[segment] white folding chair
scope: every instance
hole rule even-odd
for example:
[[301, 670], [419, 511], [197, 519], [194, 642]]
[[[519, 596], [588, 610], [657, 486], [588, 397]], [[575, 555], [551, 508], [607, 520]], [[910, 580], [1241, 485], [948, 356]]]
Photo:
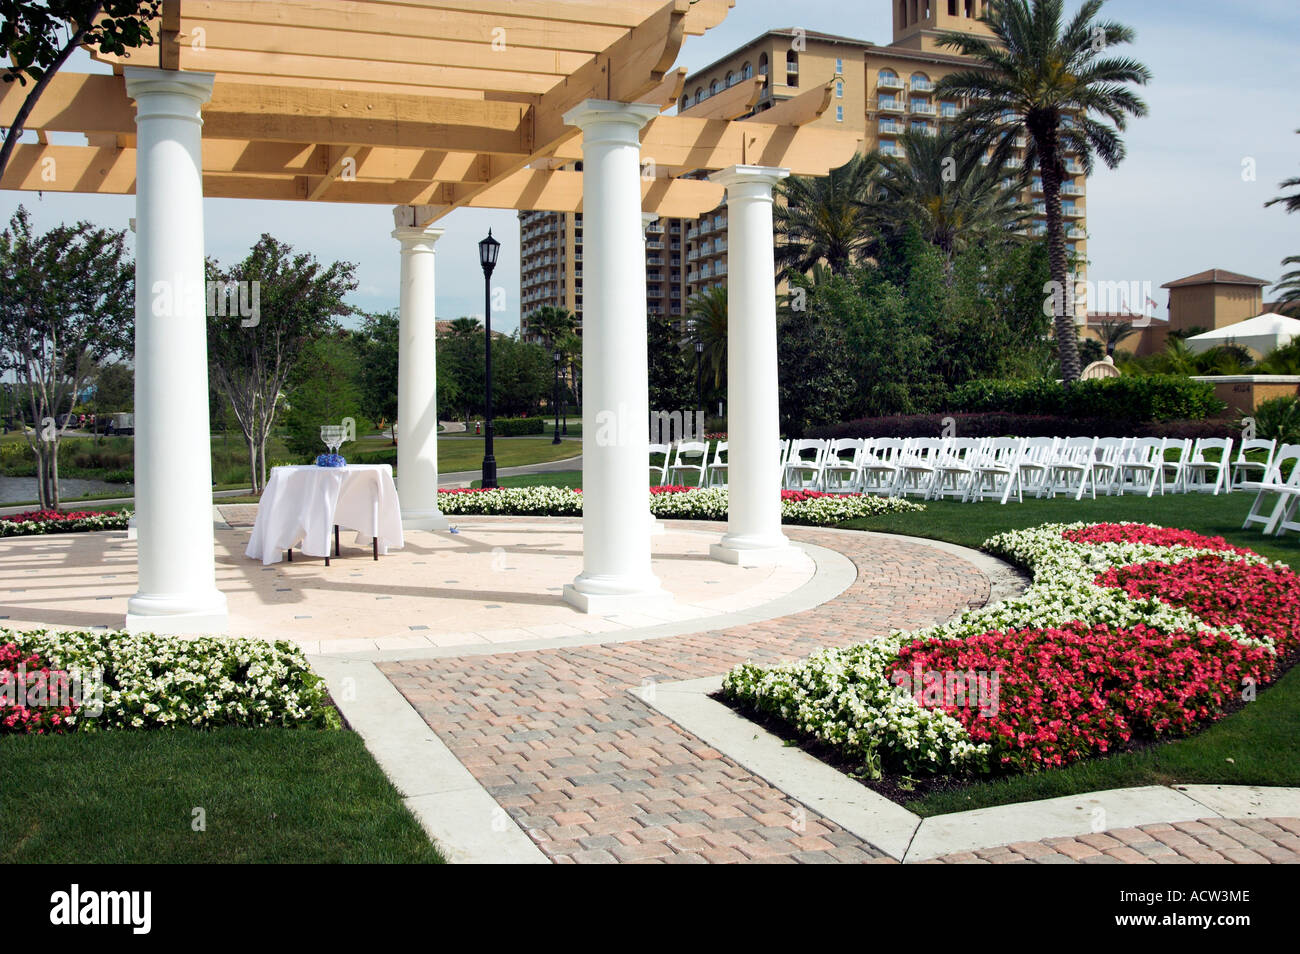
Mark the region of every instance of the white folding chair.
[[[1273, 439], [1251, 439], [1242, 441], [1237, 456], [1232, 465], [1231, 489], [1240, 489], [1246, 481], [1254, 479], [1262, 482], [1271, 469], [1277, 449], [1277, 441]], [[1263, 456], [1263, 460], [1253, 459], [1247, 455]]]
[[1119, 466], [1118, 494], [1122, 496], [1126, 489], [1144, 493], [1150, 498], [1158, 487], [1163, 495], [1163, 451], [1166, 443], [1164, 438], [1137, 438], [1129, 447]]
[[1094, 446], [1092, 472], [1093, 496], [1095, 500], [1096, 489], [1102, 489], [1108, 496], [1114, 493], [1119, 479], [1119, 468], [1131, 438], [1098, 438]]
[[783, 482], [784, 488], [792, 490], [819, 490], [821, 485], [822, 467], [828, 447], [828, 442], [814, 439], [796, 439], [791, 442], [789, 453], [786, 461]]
[[946, 439], [936, 438], [916, 438], [909, 441], [898, 462], [898, 493], [904, 496], [915, 494], [928, 497], [935, 475], [935, 468]]
[[[1193, 443], [1190, 439], [1167, 439], [1161, 475], [1162, 481], [1162, 495], [1166, 488], [1175, 493], [1185, 492], [1186, 468], [1191, 458]], [[1167, 456], [1170, 451], [1175, 452], [1176, 456], [1172, 461]]]
[[935, 499], [954, 497], [967, 498], [976, 460], [984, 442], [983, 438], [948, 438], [940, 451], [934, 467], [934, 475], [928, 497]]
[[1081, 499], [1085, 491], [1091, 488], [1095, 500], [1095, 487], [1092, 476], [1096, 438], [1074, 437], [1060, 441], [1050, 459], [1047, 474], [1038, 493], [1053, 497], [1059, 492], [1072, 495], [1077, 500]]
[[1017, 484], [1024, 491], [1029, 491], [1040, 497], [1058, 439], [1046, 437], [1027, 438], [1017, 462]]
[[907, 440], [899, 438], [881, 438], [873, 441], [870, 448], [864, 448], [861, 458], [857, 483], [862, 492], [890, 496], [896, 492], [899, 478], [899, 461], [907, 445]]
[[[1229, 438], [1201, 438], [1196, 441], [1190, 458], [1184, 468], [1184, 491], [1189, 492], [1211, 492], [1216, 496], [1221, 490], [1226, 493], [1231, 493], [1230, 469], [1233, 441]], [[1206, 456], [1207, 451], [1212, 453], [1218, 451], [1218, 458]]]
[[667, 477], [670, 484], [682, 486], [686, 486], [685, 475], [696, 474], [696, 486], [703, 486], [705, 478], [705, 471], [708, 460], [709, 442], [681, 441], [676, 444], [673, 462], [668, 468]]
[[713, 487], [728, 487], [728, 467], [727, 462], [724, 458], [728, 448], [728, 441], [718, 441], [715, 446], [713, 461], [709, 464], [706, 473], [706, 486]]
[[994, 438], [987, 441], [977, 454], [973, 466], [966, 500], [982, 500], [988, 497], [998, 497], [1004, 505], [1015, 490], [1018, 501], [1023, 501], [1018, 466], [1020, 455], [1026, 442], [1021, 438]]
[[842, 438], [831, 441], [823, 459], [821, 489], [829, 493], [851, 493], [859, 490], [858, 481], [861, 460], [865, 443], [863, 439], [851, 438]]
[[[1271, 534], [1276, 532], [1285, 519], [1289, 519], [1288, 510], [1293, 509], [1295, 493], [1300, 492], [1300, 445], [1285, 444], [1278, 449], [1269, 470], [1261, 481], [1246, 481], [1240, 489], [1257, 491], [1256, 497], [1242, 526], [1243, 530], [1253, 524], [1263, 525], [1266, 533]], [[1262, 512], [1268, 496], [1276, 496], [1277, 500], [1267, 515]]]
[[670, 444], [653, 443], [649, 445], [649, 456], [659, 454], [663, 456], [663, 463], [656, 465], [652, 461], [649, 465], [649, 475], [653, 485], [663, 485], [667, 483], [667, 473], [672, 449]]

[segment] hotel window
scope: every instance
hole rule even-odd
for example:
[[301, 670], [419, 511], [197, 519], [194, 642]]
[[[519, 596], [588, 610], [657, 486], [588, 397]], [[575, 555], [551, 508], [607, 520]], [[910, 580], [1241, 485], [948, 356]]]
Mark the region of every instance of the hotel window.
[[835, 63], [835, 71], [837, 75], [843, 75], [843, 62], [842, 58], [836, 58]]
[[836, 81], [836, 98], [843, 98], [844, 88], [843, 81]]
[[744, 62], [742, 69], [742, 77], [745, 79], [751, 79], [753, 76], [753, 70], [752, 65], [748, 62]]
[[734, 75], [731, 71], [727, 71], [725, 78], [725, 87], [729, 88], [734, 85], [735, 80]]
[[940, 115], [946, 118], [955, 118], [957, 114], [957, 106], [955, 102], [942, 102], [940, 106]]
[[844, 114], [843, 105], [836, 105], [836, 122], [843, 122]]

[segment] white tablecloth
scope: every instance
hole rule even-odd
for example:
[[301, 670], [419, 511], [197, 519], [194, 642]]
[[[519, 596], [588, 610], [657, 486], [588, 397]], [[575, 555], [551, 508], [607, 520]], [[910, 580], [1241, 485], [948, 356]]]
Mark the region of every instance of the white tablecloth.
[[377, 537], [379, 554], [404, 545], [399, 503], [390, 465], [349, 465], [345, 467], [285, 466], [274, 467], [260, 501], [254, 528], [245, 555], [269, 564], [282, 560], [288, 548], [299, 548], [306, 555], [324, 557], [331, 555], [333, 525], [357, 531], [356, 544], [368, 546]]

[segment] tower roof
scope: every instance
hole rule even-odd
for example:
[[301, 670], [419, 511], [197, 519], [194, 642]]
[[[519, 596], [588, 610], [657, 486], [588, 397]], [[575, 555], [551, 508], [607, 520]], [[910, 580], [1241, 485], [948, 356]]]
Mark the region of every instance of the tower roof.
[[1233, 284], [1263, 286], [1271, 284], [1267, 281], [1224, 269], [1212, 268], [1207, 270], [1163, 284], [1162, 288], [1172, 288], [1208, 284]]

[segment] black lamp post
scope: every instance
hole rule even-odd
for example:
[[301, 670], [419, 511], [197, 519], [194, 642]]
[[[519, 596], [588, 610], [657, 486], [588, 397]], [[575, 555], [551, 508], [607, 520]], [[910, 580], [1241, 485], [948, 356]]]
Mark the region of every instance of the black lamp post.
[[481, 487], [486, 488], [497, 488], [497, 471], [493, 443], [492, 378], [491, 337], [491, 299], [490, 278], [497, 261], [500, 243], [492, 237], [491, 228], [487, 237], [479, 243], [480, 262], [485, 278], [485, 310], [484, 314], [485, 332], [485, 450], [482, 466]]
[[553, 354], [555, 379], [554, 377], [554, 385], [555, 423], [554, 435], [552, 444], [561, 444], [561, 405], [560, 364], [562, 356], [560, 351], [556, 350]]
[[703, 344], [701, 340], [696, 340], [695, 344], [697, 389], [697, 410], [703, 410], [702, 397], [702, 355], [704, 348]]

